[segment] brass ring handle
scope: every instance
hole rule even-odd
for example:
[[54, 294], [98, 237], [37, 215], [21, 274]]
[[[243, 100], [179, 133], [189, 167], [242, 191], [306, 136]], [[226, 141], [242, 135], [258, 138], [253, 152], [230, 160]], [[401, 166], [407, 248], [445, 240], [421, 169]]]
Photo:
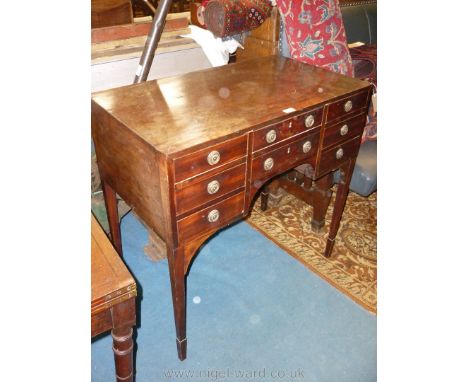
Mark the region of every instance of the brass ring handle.
[[209, 153], [207, 157], [207, 160], [210, 165], [214, 165], [218, 163], [220, 160], [220, 154], [218, 151], [214, 150]]
[[308, 153], [311, 149], [312, 148], [312, 144], [311, 141], [306, 141], [303, 145], [303, 147], [302, 148], [304, 153]]
[[275, 130], [273, 129], [269, 131], [268, 132], [266, 135], [266, 139], [267, 143], [272, 143], [276, 140], [277, 136], [277, 134]]
[[349, 130], [348, 125], [346, 124], [342, 126], [340, 130], [341, 137], [342, 136], [343, 136], [347, 134]]
[[350, 100], [349, 100], [344, 104], [344, 108], [345, 112], [349, 112], [352, 109], [353, 105], [352, 101]]
[[312, 127], [314, 123], [314, 116], [312, 115], [308, 115], [305, 120], [305, 126], [308, 128]]
[[220, 214], [218, 210], [217, 209], [213, 209], [215, 210], [210, 211], [207, 217], [208, 221], [211, 223], [216, 222], [219, 218]]
[[264, 162], [264, 170], [268, 171], [272, 169], [274, 165], [274, 159], [270, 157], [271, 158], [267, 158]]
[[344, 153], [343, 149], [341, 148], [337, 150], [336, 153], [336, 159], [341, 159], [343, 157]]
[[214, 194], [218, 192], [220, 188], [220, 184], [219, 181], [215, 180], [214, 180], [209, 183], [208, 182], [207, 188], [207, 192], [210, 194]]

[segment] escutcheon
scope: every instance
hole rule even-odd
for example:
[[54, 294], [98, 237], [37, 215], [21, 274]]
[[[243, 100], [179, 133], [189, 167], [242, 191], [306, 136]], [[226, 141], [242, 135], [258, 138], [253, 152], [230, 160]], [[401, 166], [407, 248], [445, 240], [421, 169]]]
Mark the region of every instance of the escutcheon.
[[311, 149], [312, 148], [312, 144], [311, 141], [306, 141], [303, 145], [303, 147], [302, 148], [304, 153], [308, 153]]
[[269, 157], [271, 158], [267, 158], [264, 162], [264, 168], [267, 172], [268, 171], [272, 169], [274, 165], [274, 161], [273, 158]]
[[336, 155], [336, 159], [341, 159], [343, 157], [344, 153], [343, 149], [341, 148], [337, 150]]
[[348, 125], [346, 124], [342, 126], [340, 130], [341, 137], [342, 136], [343, 136], [347, 134], [349, 130]]
[[214, 194], [218, 192], [220, 188], [220, 185], [219, 181], [215, 180], [212, 180], [207, 186], [207, 192], [210, 194]]
[[314, 123], [314, 116], [312, 115], [308, 115], [305, 120], [305, 126], [308, 128], [312, 127]]
[[210, 165], [214, 165], [218, 163], [220, 160], [220, 154], [218, 151], [214, 150], [209, 153], [207, 157], [207, 160]]
[[267, 143], [272, 143], [276, 140], [277, 136], [277, 135], [276, 131], [272, 129], [273, 130], [268, 131], [268, 133], [266, 135], [266, 139]]
[[351, 100], [349, 100], [344, 104], [344, 108], [345, 112], [348, 112], [352, 109], [353, 105]]
[[217, 209], [213, 209], [215, 210], [210, 211], [207, 217], [208, 221], [211, 223], [216, 222], [219, 218], [220, 214], [218, 210]]

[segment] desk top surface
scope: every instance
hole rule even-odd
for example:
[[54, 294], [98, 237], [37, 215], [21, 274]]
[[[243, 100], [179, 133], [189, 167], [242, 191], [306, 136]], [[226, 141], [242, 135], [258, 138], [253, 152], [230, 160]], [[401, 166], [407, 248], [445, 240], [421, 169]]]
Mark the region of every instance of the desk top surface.
[[91, 293], [91, 313], [94, 314], [106, 309], [113, 305], [136, 295], [136, 285], [133, 278], [107, 237], [105, 233], [93, 215], [91, 221]]
[[[116, 119], [161, 153], [168, 155], [199, 145], [228, 136], [233, 136], [253, 127], [265, 125], [299, 113], [303, 109], [328, 102], [339, 97], [368, 87], [369, 83], [279, 56], [268, 56], [235, 64], [212, 68], [183, 75], [107, 90], [93, 94], [93, 100]], [[284, 112], [289, 109], [296, 111]]]

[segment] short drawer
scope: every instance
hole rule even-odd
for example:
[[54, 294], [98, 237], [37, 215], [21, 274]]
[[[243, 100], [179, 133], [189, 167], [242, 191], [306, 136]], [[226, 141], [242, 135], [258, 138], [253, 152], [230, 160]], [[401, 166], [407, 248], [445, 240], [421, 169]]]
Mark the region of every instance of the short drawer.
[[361, 92], [349, 97], [340, 100], [330, 104], [328, 110], [327, 115], [326, 122], [332, 121], [338, 118], [345, 117], [354, 114], [362, 109], [367, 108], [368, 105], [367, 100], [369, 91], [365, 90], [364, 92]]
[[298, 164], [307, 158], [311, 158], [311, 165], [315, 159], [319, 142], [319, 131], [317, 131], [312, 134], [303, 135], [302, 138], [264, 154], [252, 160], [252, 181], [259, 180], [263, 180], [279, 174], [289, 169], [296, 164]]
[[220, 173], [206, 177], [203, 180], [197, 181], [187, 185], [176, 191], [176, 211], [178, 215], [211, 201], [223, 195], [245, 186], [245, 182], [246, 164], [244, 163], [235, 167]]
[[302, 133], [302, 132], [320, 127], [322, 120], [323, 108], [317, 108], [301, 115], [292, 118], [277, 124], [271, 125], [254, 132], [253, 137], [253, 152], [277, 143], [294, 135]]
[[234, 218], [241, 216], [243, 212], [244, 198], [246, 192], [242, 192], [209, 207], [194, 213], [182, 219], [177, 222], [178, 236], [180, 242], [186, 241], [198, 235], [205, 234], [212, 230], [216, 230], [232, 222]]
[[322, 152], [317, 174], [321, 175], [330, 171], [337, 169], [340, 165], [354, 156], [356, 156], [359, 150], [361, 138], [360, 136], [333, 147], [329, 149]]
[[215, 145], [214, 145], [176, 159], [174, 161], [175, 181], [178, 182], [215, 168], [246, 155], [247, 153], [247, 135], [243, 135]]
[[360, 115], [325, 128], [324, 133], [323, 147], [325, 148], [336, 144], [340, 142], [345, 141], [352, 138], [356, 136], [361, 136], [364, 127], [366, 122], [367, 114], [360, 114]]

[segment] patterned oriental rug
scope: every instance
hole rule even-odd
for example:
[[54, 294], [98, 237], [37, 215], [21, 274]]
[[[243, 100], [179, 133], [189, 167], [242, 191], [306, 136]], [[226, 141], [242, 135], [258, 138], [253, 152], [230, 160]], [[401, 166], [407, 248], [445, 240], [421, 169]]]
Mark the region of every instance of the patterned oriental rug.
[[[311, 229], [312, 207], [282, 190], [285, 194], [277, 207], [269, 207], [264, 213], [260, 208], [260, 197], [256, 202], [247, 221], [255, 228], [261, 232], [308, 268], [372, 313], [376, 313], [377, 307], [377, 192], [366, 198], [350, 191], [331, 258], [327, 259], [322, 254], [325, 246], [328, 228], [331, 220], [332, 207], [328, 209], [326, 217], [326, 226], [322, 233], [316, 234]], [[333, 196], [331, 205], [335, 202]]]

